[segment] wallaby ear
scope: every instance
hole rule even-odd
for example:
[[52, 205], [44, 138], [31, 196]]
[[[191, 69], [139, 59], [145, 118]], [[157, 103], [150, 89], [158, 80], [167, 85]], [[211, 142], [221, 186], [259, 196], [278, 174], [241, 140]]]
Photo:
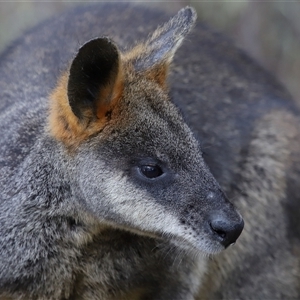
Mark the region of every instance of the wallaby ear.
[[69, 146], [75, 146], [88, 137], [101, 130], [110, 119], [112, 112], [123, 92], [123, 74], [119, 51], [115, 45], [108, 38], [98, 38], [85, 43], [79, 50], [71, 65], [69, 72], [65, 73], [60, 79], [57, 86], [51, 94], [51, 99], [49, 121], [49, 129], [53, 136], [64, 143]]
[[137, 72], [143, 73], [163, 86], [165, 85], [166, 78], [169, 66], [173, 59], [173, 56], [185, 37], [190, 31], [195, 23], [197, 16], [196, 12], [192, 7], [187, 7], [182, 9], [164, 25], [156, 29], [146, 42], [138, 45], [125, 55], [125, 59], [131, 62]]
[[121, 77], [120, 56], [116, 45], [106, 38], [97, 38], [86, 43], [80, 48], [70, 67], [67, 89], [67, 93], [70, 107], [77, 118], [81, 121], [91, 121], [91, 119], [99, 119], [105, 115], [106, 111], [111, 105], [120, 92], [120, 85]]

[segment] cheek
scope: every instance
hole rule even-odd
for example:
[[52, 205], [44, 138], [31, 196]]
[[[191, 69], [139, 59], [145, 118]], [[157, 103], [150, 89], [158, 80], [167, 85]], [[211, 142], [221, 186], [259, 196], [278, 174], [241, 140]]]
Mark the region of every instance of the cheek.
[[129, 181], [126, 177], [115, 173], [105, 180], [105, 193], [106, 201], [112, 204], [112, 208], [114, 213], [119, 215], [123, 219], [125, 223], [139, 229], [147, 231], [158, 232], [163, 232], [167, 231], [175, 233], [178, 229], [179, 222], [176, 217], [169, 212], [161, 205], [144, 189], [140, 189]]
[[[98, 217], [99, 221], [107, 221], [113, 223], [117, 226], [124, 227], [138, 231], [142, 234], [143, 232], [160, 233], [170, 233], [174, 235], [181, 235], [182, 227], [179, 220], [172, 211], [171, 208], [158, 200], [162, 198], [159, 193], [155, 193], [145, 186], [141, 187], [130, 179], [130, 174], [107, 165], [102, 160], [89, 157], [89, 159], [82, 159], [78, 166], [78, 172], [80, 191], [89, 210], [92, 211], [94, 216]], [[156, 188], [156, 192], [162, 189]]]

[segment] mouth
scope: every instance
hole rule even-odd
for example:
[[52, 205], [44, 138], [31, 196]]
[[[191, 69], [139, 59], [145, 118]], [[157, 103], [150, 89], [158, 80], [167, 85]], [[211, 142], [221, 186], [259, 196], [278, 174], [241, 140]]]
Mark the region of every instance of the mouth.
[[221, 252], [226, 249], [220, 242], [214, 239], [207, 238], [195, 239], [190, 240], [192, 239], [186, 237], [178, 236], [172, 236], [170, 241], [174, 245], [188, 252], [192, 252], [198, 255], [206, 256], [215, 255]]

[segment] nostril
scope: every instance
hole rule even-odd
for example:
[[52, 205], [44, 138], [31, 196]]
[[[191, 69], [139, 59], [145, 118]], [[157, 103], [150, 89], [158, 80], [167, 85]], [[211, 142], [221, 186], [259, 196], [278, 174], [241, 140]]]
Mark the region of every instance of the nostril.
[[243, 230], [244, 224], [243, 220], [237, 221], [230, 221], [225, 219], [215, 218], [217, 219], [213, 220], [209, 223], [210, 227], [214, 234], [220, 241], [224, 246], [225, 247], [227, 247], [232, 244], [236, 242], [237, 239]]
[[227, 238], [226, 237], [226, 233], [221, 227], [221, 226], [220, 222], [214, 222], [209, 224], [211, 228], [213, 231], [214, 232], [223, 239]]
[[210, 225], [210, 226], [213, 231], [219, 236], [224, 239], [225, 237], [226, 239], [226, 232], [223, 230], [219, 228], [214, 224], [214, 226], [211, 222]]

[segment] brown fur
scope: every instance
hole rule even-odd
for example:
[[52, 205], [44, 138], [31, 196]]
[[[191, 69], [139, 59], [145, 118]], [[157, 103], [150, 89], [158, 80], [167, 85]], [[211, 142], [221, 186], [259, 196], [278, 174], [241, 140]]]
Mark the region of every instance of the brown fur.
[[[168, 58], [168, 59], [152, 68], [144, 71], [143, 74], [145, 77], [160, 85], [164, 90], [168, 91], [167, 78], [169, 72], [170, 62], [173, 56], [172, 56]], [[139, 44], [131, 50], [124, 54], [122, 58], [124, 62], [127, 66], [128, 70], [133, 70], [133, 67], [131, 62], [134, 60], [140, 59], [145, 52], [147, 51], [147, 47], [143, 44]]]
[[50, 96], [50, 105], [49, 126], [51, 134], [58, 140], [64, 143], [68, 147], [74, 148], [89, 137], [102, 130], [110, 118], [110, 112], [114, 109], [122, 95], [124, 77], [122, 68], [118, 73], [116, 81], [113, 85], [109, 85], [104, 89], [102, 90], [99, 98], [96, 118], [91, 114], [88, 116], [90, 120], [89, 122], [82, 122], [73, 113], [69, 104], [69, 100], [67, 94], [67, 86], [69, 73], [65, 72], [61, 77], [56, 87]]
[[[50, 108], [49, 125], [50, 133], [58, 140], [62, 142], [69, 148], [75, 148], [81, 143], [89, 137], [101, 131], [110, 119], [113, 110], [114, 112], [114, 119], [117, 114], [115, 112], [120, 104], [124, 89], [124, 81], [134, 77], [135, 72], [131, 61], [135, 59], [145, 50], [142, 44], [122, 56], [119, 65], [119, 71], [116, 79], [114, 83], [109, 85], [100, 91], [100, 94], [97, 107], [97, 113], [95, 117], [91, 112], [86, 112], [86, 116], [90, 120], [87, 122], [81, 121], [75, 116], [69, 104], [69, 100], [67, 94], [67, 89], [69, 72], [65, 72], [60, 78], [56, 87], [50, 96]], [[166, 81], [169, 67], [169, 63], [165, 62], [159, 64], [152, 68], [143, 72], [143, 77], [154, 83], [158, 83], [163, 90], [167, 90], [167, 83]]]

